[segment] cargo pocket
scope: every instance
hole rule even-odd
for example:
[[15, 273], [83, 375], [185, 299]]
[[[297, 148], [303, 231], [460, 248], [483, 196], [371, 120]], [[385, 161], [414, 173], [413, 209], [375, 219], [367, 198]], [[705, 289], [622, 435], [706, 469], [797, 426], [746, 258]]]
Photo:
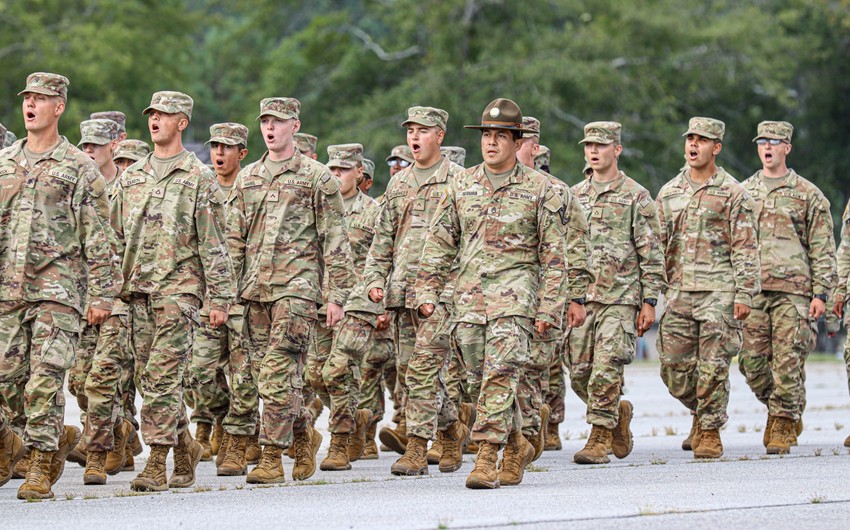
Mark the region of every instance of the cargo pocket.
[[55, 312], [51, 312], [52, 327], [47, 338], [41, 348], [41, 361], [60, 370], [67, 370], [73, 365], [80, 329], [80, 319], [79, 315]]
[[724, 326], [723, 327], [722, 338], [723, 342], [722, 347], [727, 359], [731, 359], [736, 356], [740, 352], [743, 342], [743, 322], [734, 318], [733, 316], [723, 315]]
[[298, 299], [291, 299], [289, 305], [289, 311], [281, 339], [280, 348], [286, 352], [295, 355], [299, 355], [306, 352], [310, 343], [311, 335], [317, 319], [317, 310], [314, 302]]
[[637, 333], [634, 320], [629, 319], [621, 321], [622, 334], [621, 335], [621, 344], [618, 350], [618, 355], [615, 357], [614, 362], [620, 364], [630, 364], [634, 359]]

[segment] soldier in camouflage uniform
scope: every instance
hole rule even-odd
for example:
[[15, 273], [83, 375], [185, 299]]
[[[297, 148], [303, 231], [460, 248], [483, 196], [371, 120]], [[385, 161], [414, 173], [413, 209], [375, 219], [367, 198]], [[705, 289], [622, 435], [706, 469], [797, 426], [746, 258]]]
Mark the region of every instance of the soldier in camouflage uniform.
[[98, 112], [90, 113], [90, 119], [94, 120], [97, 119], [104, 119], [112, 121], [118, 125], [118, 141], [121, 142], [127, 139], [126, 126], [126, 116], [123, 112], [117, 111], [102, 111]]
[[[836, 318], [843, 319], [845, 329], [850, 329], [850, 312], [845, 311], [847, 296], [850, 289], [850, 202], [848, 202], [843, 213], [839, 244], [836, 255], [837, 267], [837, 286], [834, 292], [835, 299], [832, 312]], [[844, 347], [844, 358], [848, 380], [848, 388], [850, 388], [850, 333], [848, 333]], [[844, 447], [850, 447], [850, 435], [844, 441]]]
[[[22, 106], [27, 137], [0, 152], [0, 185], [4, 190], [0, 213], [0, 246], [3, 250], [0, 274], [0, 328], [5, 336], [0, 354], [0, 393], [6, 409], [17, 415], [26, 413], [24, 440], [30, 452], [26, 479], [17, 492], [20, 499], [53, 498], [51, 487], [62, 475], [66, 455], [80, 439], [78, 428], [63, 425], [65, 402], [63, 388], [65, 372], [72, 366], [81, 325], [80, 320], [87, 301], [87, 322], [100, 325], [109, 317], [114, 299], [121, 289], [121, 277], [114, 234], [110, 231], [106, 184], [93, 161], [58, 133], [58, 120], [66, 108], [68, 80], [61, 75], [39, 72], [28, 76]], [[3, 425], [0, 430], [5, 448], [8, 441], [7, 428]]]
[[755, 140], [764, 167], [743, 183], [754, 201], [758, 232], [762, 290], [753, 300], [752, 311], [744, 326], [744, 345], [739, 357], [739, 368], [758, 399], [768, 407], [768, 417], [764, 437], [768, 454], [781, 454], [789, 452], [791, 444], [796, 441], [796, 424], [801, 418], [805, 392], [803, 367], [812, 342], [812, 323], [825, 314], [827, 300], [836, 283], [835, 244], [829, 202], [817, 187], [787, 167], [786, 158], [791, 151], [792, 125], [786, 122], [765, 121], [759, 124]]
[[293, 145], [293, 136], [299, 129], [300, 102], [293, 98], [274, 97], [261, 100], [260, 107], [261, 132], [268, 150], [259, 160], [243, 169], [238, 176], [234, 202], [228, 211], [228, 234], [235, 270], [239, 271], [239, 294], [246, 309], [246, 332], [252, 364], [257, 364], [259, 394], [264, 402], [260, 440], [263, 450], [260, 462], [247, 478], [249, 483], [277, 483], [285, 480], [281, 460], [282, 450], [295, 443], [295, 465], [292, 476], [297, 480], [309, 478], [315, 471], [315, 459], [322, 437], [310, 424], [310, 414], [302, 404], [303, 370], [307, 352], [318, 316], [317, 305], [323, 302], [322, 271], [327, 270], [326, 326], [333, 327], [342, 320], [344, 303], [354, 282], [351, 252], [344, 221], [344, 208], [338, 181], [324, 166], [301, 154]]
[[362, 192], [367, 195], [374, 182], [375, 165], [373, 161], [364, 157], [362, 164], [363, 166], [363, 175], [357, 188]]
[[318, 160], [317, 148], [318, 138], [315, 136], [310, 134], [298, 132], [293, 137], [295, 146], [299, 151], [302, 154], [314, 160]]
[[[155, 150], [125, 171], [120, 177], [117, 195], [112, 208], [112, 224], [124, 245], [123, 266], [125, 282], [122, 294], [129, 302], [136, 376], [143, 399], [141, 414], [143, 439], [152, 449], [145, 468], [131, 483], [131, 489], [139, 491], [161, 491], [170, 487], [187, 487], [195, 482], [195, 470], [204, 448], [190, 436], [183, 400], [184, 374], [189, 365], [202, 300], [210, 299], [210, 325], [223, 326], [235, 297], [234, 276], [223, 233], [225, 196], [211, 171], [182, 146], [182, 133], [191, 121], [193, 99], [180, 92], [164, 91], [154, 93], [150, 105], [144, 109]], [[172, 445], [174, 449], [175, 469], [170, 479], [166, 480], [165, 460]]]
[[655, 305], [665, 282], [663, 256], [659, 239], [661, 229], [656, 205], [648, 191], [618, 168], [618, 157], [622, 153], [621, 124], [614, 122], [592, 122], [585, 126], [583, 140], [585, 155], [593, 171], [587, 179], [571, 188], [587, 215], [590, 228], [593, 270], [596, 280], [591, 284], [587, 297], [587, 319], [583, 326], [570, 330], [567, 336], [564, 357], [569, 369], [572, 388], [587, 405], [587, 421], [593, 427], [585, 447], [573, 458], [578, 464], [604, 464], [609, 462], [608, 451], [610, 445], [616, 458], [625, 458], [631, 451], [633, 445], [630, 423], [633, 413], [632, 403], [622, 398], [624, 367], [634, 359], [636, 339], [651, 327], [655, 320]]
[[[452, 303], [453, 313], [447, 329], [460, 350], [472, 395], [477, 402], [477, 416], [471, 436], [480, 446], [475, 468], [465, 482], [468, 488], [490, 488], [521, 483], [524, 469], [534, 456], [534, 449], [521, 433], [522, 419], [516, 397], [516, 391], [521, 371], [529, 356], [529, 342], [532, 326], [540, 336], [557, 332], [562, 324], [566, 275], [566, 252], [565, 247], [567, 206], [562, 193], [554, 187], [547, 176], [516, 162], [516, 151], [522, 134], [529, 131], [522, 126], [522, 113], [514, 101], [500, 98], [490, 103], [482, 114], [482, 124], [468, 127], [482, 130], [481, 145], [484, 163], [459, 173], [451, 180], [435, 214], [424, 245], [415, 290], [415, 305], [424, 318], [432, 316], [455, 259], [459, 266]], [[497, 472], [496, 464], [499, 448], [506, 444], [503, 459]]]
[[543, 145], [539, 145], [538, 151], [534, 159], [534, 169], [543, 171], [549, 173], [550, 162], [551, 152], [547, 146]]
[[6, 127], [1, 123], [0, 124], [0, 149], [2, 149], [8, 147], [8, 145], [12, 145], [6, 143], [6, 135], [8, 131]]
[[695, 414], [691, 432], [682, 447], [692, 449], [696, 458], [719, 458], [724, 451], [718, 430], [729, 420], [726, 412], [729, 396], [729, 363], [742, 347], [743, 322], [749, 315], [753, 298], [760, 290], [760, 271], [753, 202], [747, 191], [715, 161], [722, 148], [725, 124], [717, 119], [696, 117], [690, 120], [684, 144], [687, 167], [661, 189], [657, 198], [668, 288], [665, 294], [667, 306], [660, 322], [657, 346], [660, 353], [662, 379], [670, 392]]
[[456, 146], [440, 146], [440, 153], [454, 163], [461, 167], [465, 167], [466, 150], [462, 147]]
[[113, 160], [122, 172], [126, 170], [129, 166], [145, 157], [150, 152], [150, 148], [148, 144], [140, 140], [132, 139], [128, 139], [119, 142], [113, 155]]

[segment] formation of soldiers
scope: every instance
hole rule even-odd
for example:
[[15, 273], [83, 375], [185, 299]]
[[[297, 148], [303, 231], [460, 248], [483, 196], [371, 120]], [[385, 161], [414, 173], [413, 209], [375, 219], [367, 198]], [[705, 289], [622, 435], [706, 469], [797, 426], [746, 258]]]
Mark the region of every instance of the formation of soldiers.
[[[754, 393], [769, 409], [763, 443], [768, 454], [788, 453], [800, 434], [805, 403], [805, 359], [814, 346], [815, 323], [828, 312], [842, 318], [850, 273], [850, 205], [845, 212], [837, 258], [829, 203], [818, 188], [786, 166], [794, 128], [787, 122], [762, 121], [754, 141], [763, 167], [742, 184], [717, 165], [726, 126], [717, 119], [694, 117], [683, 136], [686, 165], [653, 197], [619, 168], [622, 126], [610, 121], [588, 123], [584, 129], [585, 179], [571, 188], [549, 173], [549, 150], [540, 144], [541, 124], [508, 99], [494, 99], [471, 129], [480, 131], [482, 164], [464, 169], [465, 150], [444, 145], [449, 113], [434, 107], [411, 106], [402, 124], [407, 141], [386, 157], [392, 179], [378, 201], [368, 195], [376, 169], [358, 142], [327, 147], [328, 163], [317, 162], [317, 137], [300, 132], [300, 102], [290, 97], [263, 98], [257, 119], [267, 152], [246, 167], [248, 126], [226, 122], [210, 126], [210, 169], [183, 147], [182, 134], [192, 120], [193, 100], [181, 92], [156, 92], [146, 110], [152, 146], [126, 137], [122, 112], [97, 112], [80, 125], [82, 140], [77, 148], [58, 132], [67, 99], [68, 78], [43, 71], [29, 76], [21, 96], [26, 137], [16, 141], [2, 128], [5, 149], [0, 152], [0, 485], [19, 477], [19, 499], [49, 499], [68, 459], [85, 466], [84, 484], [105, 484], [109, 475], [135, 469], [134, 458], [150, 445], [150, 457], [130, 485], [134, 491], [155, 491], [192, 486], [199, 462], [215, 458], [217, 473], [261, 484], [284, 482], [284, 455], [293, 459], [292, 479], [312, 477], [323, 436], [313, 425], [325, 407], [329, 408], [330, 447], [319, 468], [346, 471], [358, 459], [379, 459], [378, 442], [402, 455], [389, 468], [394, 475], [427, 475], [431, 464], [446, 474], [462, 468], [464, 452], [478, 455], [465, 485], [485, 489], [521, 483], [525, 468], [545, 450], [560, 450], [566, 382], [587, 405], [588, 441], [573, 457], [577, 464], [603, 464], [631, 453], [633, 405], [623, 396], [624, 367], [634, 359], [637, 340], [655, 324], [658, 298], [667, 299], [658, 334], [662, 381], [693, 415], [693, 428], [682, 446], [697, 458], [719, 458], [724, 452], [719, 430], [728, 420], [729, 368], [734, 356]], [[69, 391], [79, 402], [84, 432], [63, 422], [66, 371]], [[386, 412], [385, 394], [394, 401], [394, 427], [376, 428]], [[165, 472], [168, 453], [175, 460], [170, 478]], [[134, 410], [137, 390], [144, 405]]]

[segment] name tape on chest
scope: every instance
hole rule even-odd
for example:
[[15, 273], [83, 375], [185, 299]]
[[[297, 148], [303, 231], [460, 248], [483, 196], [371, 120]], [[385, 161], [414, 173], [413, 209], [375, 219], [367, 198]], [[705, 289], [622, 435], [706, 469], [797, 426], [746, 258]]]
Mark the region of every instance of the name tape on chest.
[[77, 184], [78, 178], [76, 175], [65, 172], [58, 169], [52, 169], [48, 171], [48, 175], [73, 184]]

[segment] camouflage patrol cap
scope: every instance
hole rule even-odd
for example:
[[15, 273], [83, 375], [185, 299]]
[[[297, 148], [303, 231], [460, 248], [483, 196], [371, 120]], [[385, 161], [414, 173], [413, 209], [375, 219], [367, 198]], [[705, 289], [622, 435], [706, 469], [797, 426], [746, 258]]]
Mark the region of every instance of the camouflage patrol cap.
[[247, 145], [248, 133], [248, 128], [242, 124], [230, 122], [211, 125], [210, 130], [210, 138], [205, 144], [216, 143], [235, 146], [240, 145]]
[[17, 136], [11, 131], [7, 131], [5, 135], [5, 146], [8, 146], [17, 141]]
[[0, 124], [0, 148], [2, 148], [6, 147], [5, 141], [6, 139], [7, 128], [1, 123]]
[[123, 112], [117, 111], [103, 111], [101, 112], [95, 112], [90, 114], [90, 119], [107, 119], [113, 121], [119, 125], [119, 132], [123, 133], [126, 132], [126, 116]]
[[151, 151], [149, 145], [144, 141], [133, 139], [127, 139], [120, 142], [119, 143], [113, 155], [113, 160], [117, 160], [123, 158], [137, 161], [142, 159]]
[[441, 153], [443, 154], [453, 162], [463, 167], [465, 162], [466, 151], [463, 147], [453, 146], [445, 146], [440, 148]]
[[593, 173], [592, 169], [588, 161], [586, 160], [583, 168], [582, 173], [589, 176]]
[[539, 169], [543, 166], [549, 166], [551, 153], [549, 148], [544, 145], [540, 145], [538, 153], [535, 157], [534, 161], [535, 169]]
[[522, 124], [523, 128], [527, 129], [528, 132], [523, 133], [523, 138], [537, 137], [538, 138], [540, 137], [541, 125], [539, 120], [533, 117], [529, 116], [524, 116]]
[[622, 126], [619, 122], [603, 121], [587, 123], [584, 128], [584, 137], [578, 144], [590, 143], [603, 144], [620, 143], [621, 139], [621, 132]]
[[27, 84], [25, 89], [18, 93], [19, 96], [29, 92], [52, 96], [58, 96], [67, 101], [67, 89], [70, 83], [66, 77], [58, 74], [43, 72], [36, 72], [29, 75], [26, 82]]
[[344, 168], [353, 168], [358, 166], [358, 164], [362, 164], [363, 158], [363, 146], [358, 143], [331, 145], [327, 149], [329, 159], [326, 165], [329, 168], [339, 167]]
[[373, 179], [374, 174], [375, 166], [374, 162], [370, 159], [364, 158], [362, 162], [363, 164], [363, 174], [365, 178]]
[[117, 123], [111, 120], [105, 119], [90, 119], [80, 123], [81, 139], [77, 145], [80, 146], [86, 144], [104, 145], [118, 138], [119, 132], [119, 128]]
[[168, 114], [172, 114], [183, 113], [191, 121], [193, 106], [194, 103], [192, 98], [186, 94], [174, 91], [160, 91], [153, 94], [150, 105], [142, 112], [144, 116], [155, 110]]
[[303, 153], [310, 152], [316, 152], [318, 140], [316, 136], [309, 134], [301, 132], [294, 134], [294, 142], [299, 151]]
[[687, 136], [691, 134], [695, 134], [707, 138], [722, 141], [725, 133], [725, 123], [716, 119], [705, 117], [694, 117], [689, 120], [688, 130], [681, 136]]
[[408, 118], [401, 124], [402, 128], [411, 123], [413, 123], [430, 127], [436, 126], [446, 132], [446, 126], [449, 116], [445, 110], [432, 107], [415, 106], [408, 109]]
[[514, 130], [523, 133], [533, 133], [534, 131], [524, 128], [523, 123], [523, 116], [520, 108], [514, 101], [504, 98], [499, 98], [489, 103], [482, 114], [481, 125], [468, 125], [464, 128], [481, 130], [494, 129]]
[[788, 122], [782, 121], [764, 121], [758, 124], [757, 135], [753, 140], [754, 142], [760, 138], [775, 139], [784, 140], [790, 143], [793, 135], [793, 125]]
[[300, 112], [300, 103], [296, 98], [282, 97], [272, 97], [263, 99], [260, 103], [260, 112], [256, 119], [260, 120], [263, 116], [268, 115], [283, 119], [298, 119]]
[[387, 162], [395, 158], [401, 159], [406, 161], [410, 163], [414, 163], [412, 152], [407, 145], [398, 145], [393, 148], [390, 155], [386, 159]]

